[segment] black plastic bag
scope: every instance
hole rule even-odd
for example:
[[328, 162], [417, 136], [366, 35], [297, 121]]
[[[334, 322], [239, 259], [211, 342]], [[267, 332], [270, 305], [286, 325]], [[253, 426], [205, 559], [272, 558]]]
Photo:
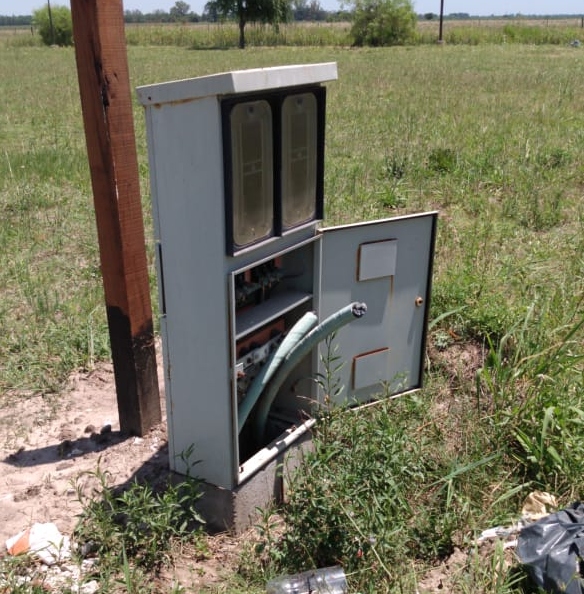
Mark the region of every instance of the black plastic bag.
[[550, 515], [523, 528], [520, 532], [516, 551], [520, 561], [528, 568], [532, 577], [537, 585], [547, 591], [559, 594], [584, 594], [583, 564], [584, 554], [584, 504], [575, 501], [570, 507]]

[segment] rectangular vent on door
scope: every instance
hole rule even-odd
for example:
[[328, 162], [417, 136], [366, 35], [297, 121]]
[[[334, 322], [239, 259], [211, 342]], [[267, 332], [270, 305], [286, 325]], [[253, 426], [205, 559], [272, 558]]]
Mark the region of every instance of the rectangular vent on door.
[[397, 239], [360, 244], [359, 248], [358, 269], [358, 281], [362, 281], [392, 276], [396, 274], [397, 251]]
[[353, 362], [353, 389], [358, 390], [378, 383], [380, 384], [391, 379], [387, 377], [390, 366], [389, 356], [390, 348], [383, 348], [370, 352], [361, 354], [354, 357]]

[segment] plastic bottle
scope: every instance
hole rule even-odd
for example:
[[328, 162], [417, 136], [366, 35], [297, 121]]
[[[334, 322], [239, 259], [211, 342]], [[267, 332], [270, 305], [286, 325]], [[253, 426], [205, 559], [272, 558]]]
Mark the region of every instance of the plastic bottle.
[[339, 565], [334, 567], [324, 568], [307, 571], [298, 574], [292, 575], [281, 576], [268, 582], [267, 587], [267, 594], [347, 594], [347, 585], [345, 573]]

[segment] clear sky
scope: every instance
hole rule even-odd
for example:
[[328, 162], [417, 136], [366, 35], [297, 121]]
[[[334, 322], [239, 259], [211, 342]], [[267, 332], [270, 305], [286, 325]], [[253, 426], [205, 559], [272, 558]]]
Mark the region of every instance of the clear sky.
[[[584, 2], [580, 0], [444, 0], [444, 14], [463, 12], [471, 14], [484, 16], [510, 14], [537, 14], [541, 15], [564, 14], [584, 15]], [[44, 5], [44, 0], [0, 0], [0, 15], [17, 15], [30, 14], [36, 9]], [[160, 9], [167, 11], [174, 5], [175, 0], [123, 0], [124, 10], [131, 10], [138, 9], [145, 13]], [[440, 0], [413, 0], [414, 7], [417, 13], [424, 13], [431, 12], [438, 14], [440, 10]], [[207, 0], [184, 0], [191, 6], [191, 10], [201, 13]], [[336, 0], [320, 0], [321, 6], [328, 10], [334, 10], [340, 8], [340, 2]], [[52, 5], [70, 5], [68, 0], [51, 0]]]

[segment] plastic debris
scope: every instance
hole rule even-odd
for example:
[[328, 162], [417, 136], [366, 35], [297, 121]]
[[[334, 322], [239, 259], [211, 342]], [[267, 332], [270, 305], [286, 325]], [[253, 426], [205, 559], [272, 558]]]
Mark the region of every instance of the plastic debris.
[[479, 536], [476, 541], [479, 544], [485, 541], [498, 539], [507, 541], [503, 544], [503, 549], [515, 547], [517, 543], [516, 539], [508, 540], [513, 536], [518, 535], [523, 526], [521, 522], [508, 527], [504, 527], [500, 526], [484, 530]]
[[57, 527], [54, 523], [35, 523], [31, 527], [20, 532], [6, 541], [6, 548], [9, 554], [13, 555], [17, 555], [29, 552], [37, 557], [44, 563], [49, 566], [65, 559], [69, 558], [71, 554], [69, 537], [62, 535]]
[[553, 511], [557, 510], [558, 506], [556, 497], [546, 492], [538, 491], [534, 491], [527, 496], [522, 508], [522, 520], [526, 523], [530, 521], [536, 521], [548, 515]]
[[567, 508], [552, 514], [524, 527], [520, 532], [516, 551], [520, 560], [528, 569], [537, 586], [555, 594], [584, 594], [584, 583], [581, 562], [584, 557], [584, 504], [577, 502]]
[[267, 587], [267, 594], [346, 594], [347, 590], [347, 584], [344, 570], [339, 566], [324, 568], [307, 571], [298, 574], [281, 576], [268, 582]]
[[557, 502], [556, 497], [546, 492], [538, 491], [532, 491], [526, 498], [523, 504], [521, 512], [521, 518], [513, 525], [504, 527], [500, 526], [484, 530], [475, 541], [479, 544], [484, 541], [496, 539], [505, 540], [504, 548], [511, 548], [517, 546], [517, 538], [511, 538], [517, 536], [524, 527], [548, 515], [553, 510], [557, 510]]

